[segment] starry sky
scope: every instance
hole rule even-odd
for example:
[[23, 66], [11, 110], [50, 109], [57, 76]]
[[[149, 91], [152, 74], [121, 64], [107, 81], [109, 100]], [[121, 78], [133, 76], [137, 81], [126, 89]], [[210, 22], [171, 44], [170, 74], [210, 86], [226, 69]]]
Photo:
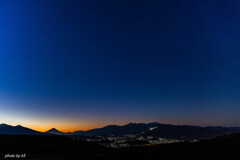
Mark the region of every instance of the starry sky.
[[125, 124], [129, 122], [149, 122], [156, 121], [162, 123], [198, 125], [203, 126], [211, 125], [234, 126], [240, 126], [240, 1], [235, 0], [113, 0], [5, 0], [0, 0], [0, 122], [15, 125], [19, 124], [42, 131], [55, 127], [63, 131], [85, 130], [112, 124]]

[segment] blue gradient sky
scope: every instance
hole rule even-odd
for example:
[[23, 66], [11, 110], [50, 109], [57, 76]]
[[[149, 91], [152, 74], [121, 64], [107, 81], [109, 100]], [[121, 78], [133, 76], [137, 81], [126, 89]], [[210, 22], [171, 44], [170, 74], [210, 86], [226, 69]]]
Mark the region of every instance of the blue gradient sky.
[[149, 0], [85, 0], [0, 0], [0, 122], [11, 124], [19, 124], [42, 130], [54, 127], [67, 131], [93, 128], [111, 124], [122, 124], [130, 122], [143, 122], [158, 121], [164, 123], [202, 125], [239, 126], [240, 120], [240, 1], [234, 0]]

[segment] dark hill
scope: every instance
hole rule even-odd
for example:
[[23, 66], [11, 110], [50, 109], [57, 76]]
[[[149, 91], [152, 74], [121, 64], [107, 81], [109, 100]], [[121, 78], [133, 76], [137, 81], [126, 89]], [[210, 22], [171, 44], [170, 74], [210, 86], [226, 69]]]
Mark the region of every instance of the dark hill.
[[102, 128], [85, 131], [73, 132], [72, 134], [80, 135], [85, 136], [109, 136], [113, 135], [116, 136], [133, 134], [136, 135], [149, 136], [166, 138], [183, 139], [204, 139], [213, 138], [217, 136], [233, 133], [237, 133], [240, 132], [240, 128], [215, 127], [201, 127], [197, 126], [179, 125], [162, 124], [155, 122], [146, 124], [142, 123], [130, 123], [126, 125], [121, 126], [115, 125], [110, 125]]
[[114, 149], [106, 148], [81, 140], [77, 140], [73, 138], [65, 136], [54, 136], [32, 135], [0, 135], [0, 159], [4, 159], [4, 155], [10, 153], [23, 153], [27, 155], [27, 159], [47, 160], [54, 159], [80, 159], [103, 160], [138, 159], [145, 159], [168, 158], [176, 158], [174, 157], [183, 158], [197, 159], [218, 158], [238, 158], [240, 154], [240, 134], [232, 134], [224, 136], [219, 137], [209, 140], [202, 140], [198, 142], [192, 143], [188, 142], [171, 144], [164, 144], [156, 146], [144, 147], [134, 147], [118, 149]]
[[17, 126], [13, 126], [5, 124], [1, 124], [0, 127], [0, 134], [16, 135], [39, 135], [44, 133], [40, 132], [24, 127], [19, 125]]

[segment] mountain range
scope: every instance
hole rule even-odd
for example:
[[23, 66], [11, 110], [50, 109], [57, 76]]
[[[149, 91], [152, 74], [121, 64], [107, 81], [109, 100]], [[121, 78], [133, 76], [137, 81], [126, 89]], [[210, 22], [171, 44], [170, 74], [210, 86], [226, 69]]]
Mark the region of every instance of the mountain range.
[[33, 130], [22, 126], [21, 125], [13, 126], [5, 124], [0, 124], [0, 134], [11, 135], [37, 135], [44, 134], [44, 133]]
[[105, 127], [101, 128], [94, 129], [86, 131], [78, 131], [66, 133], [60, 131], [54, 128], [49, 130], [45, 132], [39, 132], [19, 125], [17, 126], [13, 126], [5, 124], [0, 124], [0, 134], [23, 135], [58, 135], [81, 136], [119, 136], [126, 135], [149, 136], [166, 138], [183, 139], [207, 139], [215, 137], [232, 133], [240, 133], [240, 127], [231, 127], [211, 126], [203, 127], [197, 126], [183, 125], [179, 125], [163, 124], [156, 122], [150, 123], [130, 123], [122, 126], [116, 125], [109, 125]]

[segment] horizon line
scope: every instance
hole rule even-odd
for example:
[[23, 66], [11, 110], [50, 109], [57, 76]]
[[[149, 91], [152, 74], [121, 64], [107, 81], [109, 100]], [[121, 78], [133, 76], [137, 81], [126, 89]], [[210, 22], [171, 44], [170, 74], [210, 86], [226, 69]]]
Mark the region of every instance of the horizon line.
[[15, 127], [19, 126], [31, 129], [38, 132], [44, 133], [52, 129], [56, 129], [61, 132], [66, 133], [72, 133], [78, 131], [88, 131], [90, 130], [103, 128], [109, 126], [124, 126], [130, 124], [145, 124], [156, 123], [164, 125], [182, 126], [187, 126], [204, 127], [222, 127], [231, 128], [240, 127], [240, 126], [230, 126], [214, 125], [199, 125], [183, 124], [179, 124], [163, 123], [154, 121], [152, 122], [146, 122], [148, 123], [140, 122], [131, 122], [120, 125], [121, 124], [111, 124], [105, 125], [101, 127], [92, 128], [87, 130], [82, 130], [78, 129], [80, 130], [69, 131], [65, 132], [67, 131], [62, 131], [58, 129], [55, 127], [49, 128], [48, 130], [42, 131], [41, 131], [37, 129], [35, 129], [31, 127], [20, 125], [21, 124], [15, 125], [4, 123], [0, 123], [0, 125], [6, 125], [10, 126]]

